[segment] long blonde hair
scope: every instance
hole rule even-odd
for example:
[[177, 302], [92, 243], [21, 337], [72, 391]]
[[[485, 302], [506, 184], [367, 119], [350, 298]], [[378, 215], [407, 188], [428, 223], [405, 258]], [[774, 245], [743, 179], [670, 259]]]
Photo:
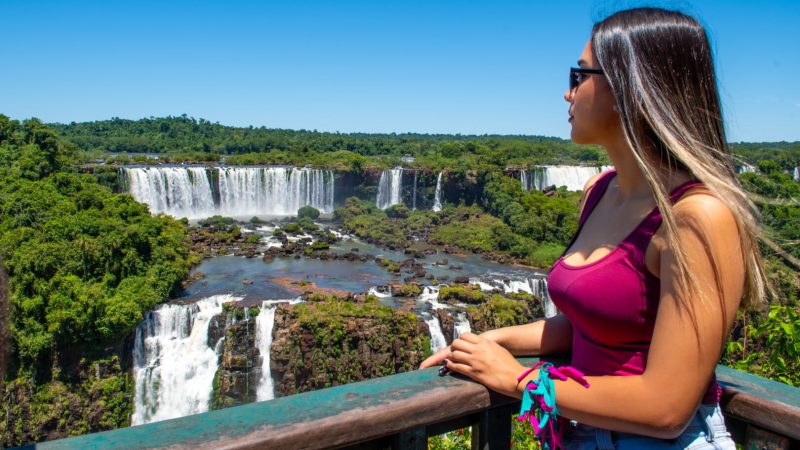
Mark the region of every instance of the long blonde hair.
[[[625, 137], [641, 170], [650, 186], [666, 226], [668, 245], [675, 249], [679, 284], [684, 293], [697, 292], [697, 286], [688, 267], [686, 252], [676, 238], [676, 223], [668, 193], [669, 189], [657, 174], [662, 169], [686, 171], [699, 181], [731, 210], [737, 223], [745, 269], [745, 279], [742, 306], [753, 307], [763, 303], [769, 289], [757, 241], [759, 233], [758, 212], [738, 182], [726, 141], [712, 55], [706, 31], [697, 20], [679, 12], [655, 8], [638, 8], [618, 12], [595, 24], [592, 31], [591, 43], [594, 54], [610, 85], [620, 112]], [[717, 273], [717, 285], [721, 279]]]

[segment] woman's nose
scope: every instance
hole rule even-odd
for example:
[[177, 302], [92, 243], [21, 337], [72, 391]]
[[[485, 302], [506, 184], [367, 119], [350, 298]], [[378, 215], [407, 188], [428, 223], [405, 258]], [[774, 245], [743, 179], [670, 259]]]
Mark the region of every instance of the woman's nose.
[[567, 89], [564, 94], [564, 100], [569, 103], [573, 102], [572, 101], [574, 90], [575, 89]]

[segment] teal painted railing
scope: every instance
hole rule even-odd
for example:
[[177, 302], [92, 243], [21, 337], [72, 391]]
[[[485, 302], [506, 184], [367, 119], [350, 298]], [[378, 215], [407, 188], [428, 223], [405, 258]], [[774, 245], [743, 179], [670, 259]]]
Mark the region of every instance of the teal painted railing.
[[[427, 449], [427, 437], [473, 425], [473, 449], [508, 449], [510, 438], [511, 416], [519, 406], [516, 400], [494, 393], [469, 380], [453, 376], [439, 377], [435, 368], [431, 368], [231, 408], [160, 422], [42, 443], [26, 447], [45, 450], [66, 449], [138, 449], [161, 448], [188, 449], [291, 449], [348, 447], [361, 449], [384, 448]], [[734, 439], [748, 449], [797, 448], [800, 441], [800, 389], [724, 367], [718, 366], [717, 376], [724, 389], [722, 406]], [[536, 360], [524, 357], [521, 362], [529, 366]]]

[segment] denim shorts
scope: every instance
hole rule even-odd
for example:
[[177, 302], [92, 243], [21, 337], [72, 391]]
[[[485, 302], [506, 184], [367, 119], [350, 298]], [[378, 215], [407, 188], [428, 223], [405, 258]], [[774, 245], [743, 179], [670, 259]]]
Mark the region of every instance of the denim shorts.
[[718, 404], [699, 405], [697, 411], [685, 431], [675, 439], [668, 440], [627, 433], [615, 432], [573, 422], [562, 441], [565, 450], [618, 450], [651, 449], [676, 450], [680, 449], [699, 450], [713, 449], [736, 450], [735, 444], [726, 429], [722, 413]]

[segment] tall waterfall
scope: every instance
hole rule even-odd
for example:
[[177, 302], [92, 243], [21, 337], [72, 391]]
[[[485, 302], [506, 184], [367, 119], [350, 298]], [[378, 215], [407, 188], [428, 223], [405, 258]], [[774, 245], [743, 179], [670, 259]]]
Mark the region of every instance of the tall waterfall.
[[428, 325], [431, 337], [430, 343], [432, 352], [434, 353], [447, 345], [445, 338], [442, 331], [440, 322], [438, 318], [435, 314], [435, 311], [444, 307], [437, 301], [440, 288], [431, 286], [424, 286], [422, 292], [419, 296], [417, 301], [430, 303], [431, 308], [431, 312], [424, 312], [421, 314], [423, 318]]
[[438, 212], [442, 210], [441, 195], [441, 188], [442, 172], [439, 172], [437, 179], [434, 204], [432, 208], [433, 211]]
[[385, 209], [389, 208], [390, 206], [402, 203], [401, 189], [402, 187], [402, 175], [403, 171], [402, 167], [397, 167], [390, 170], [384, 170], [379, 181], [378, 192], [376, 203], [378, 208]]
[[[229, 216], [248, 217], [255, 215], [278, 216], [294, 215], [300, 207], [310, 205], [325, 213], [333, 213], [334, 189], [334, 172], [329, 170], [275, 166], [271, 167], [130, 167], [123, 170], [128, 181], [129, 191], [136, 200], [147, 204], [154, 213], [163, 212], [173, 216], [194, 219], [209, 217], [217, 214]], [[217, 199], [213, 192], [219, 192]]]
[[212, 215], [215, 208], [211, 185], [206, 167], [142, 167], [140, 168], [124, 168], [124, 173], [127, 178], [130, 193], [137, 201], [148, 204], [152, 213], [164, 213], [177, 217], [208, 217]]
[[412, 210], [416, 210], [417, 208], [417, 189], [418, 171], [415, 170], [414, 173], [413, 187], [412, 198]]
[[520, 172], [520, 179], [521, 185], [523, 190], [530, 190], [531, 188], [528, 181], [527, 172], [525, 169], [521, 169]]
[[602, 166], [598, 167], [586, 166], [541, 166], [530, 169], [526, 174], [524, 169], [520, 176], [523, 189], [529, 189], [543, 190], [549, 186], [553, 186], [557, 187], [564, 186], [571, 191], [582, 191], [586, 182], [594, 175], [613, 168], [612, 166]]
[[214, 375], [217, 369], [217, 352], [208, 345], [208, 329], [211, 318], [221, 313], [223, 303], [239, 299], [229, 295], [216, 295], [188, 305], [164, 304], [149, 312], [137, 328], [134, 346], [134, 374], [135, 388], [134, 411], [131, 422], [135, 425], [164, 420], [208, 411]]
[[800, 167], [795, 167], [793, 170], [793, 179], [796, 181], [800, 181]]
[[271, 374], [270, 363], [270, 351], [272, 343], [272, 333], [274, 326], [274, 320], [277, 305], [283, 303], [298, 303], [300, 299], [289, 300], [263, 301], [259, 315], [256, 318], [256, 332], [255, 345], [259, 349], [262, 360], [261, 373], [256, 395], [256, 401], [270, 400], [274, 398], [274, 386]]

